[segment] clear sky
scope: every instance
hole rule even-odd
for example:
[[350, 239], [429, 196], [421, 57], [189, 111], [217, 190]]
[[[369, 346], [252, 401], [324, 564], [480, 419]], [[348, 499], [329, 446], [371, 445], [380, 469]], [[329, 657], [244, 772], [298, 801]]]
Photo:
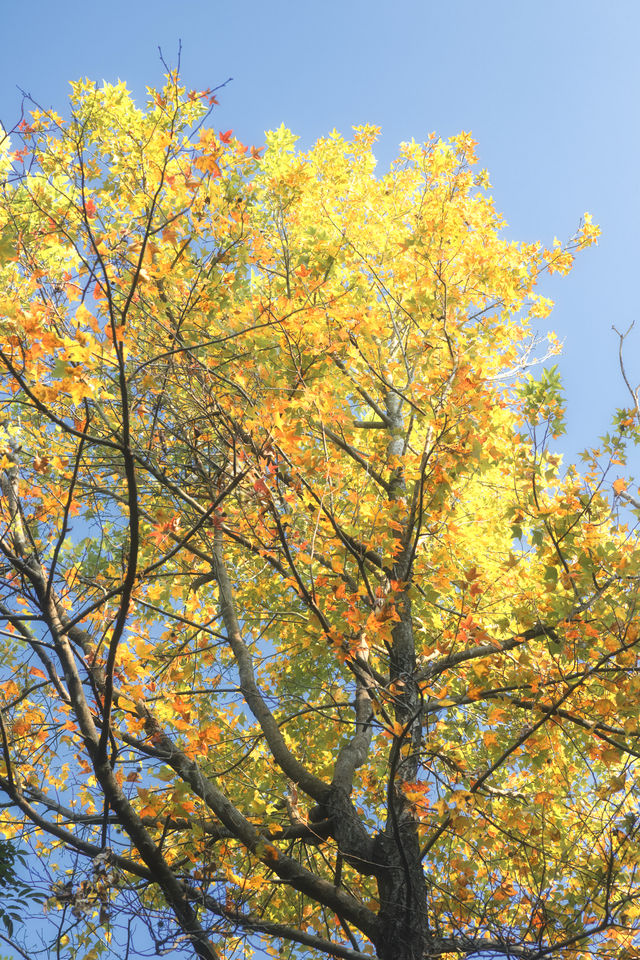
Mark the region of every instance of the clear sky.
[[[10, 127], [20, 114], [20, 88], [62, 113], [70, 81], [84, 75], [97, 80], [124, 80], [142, 100], [145, 87], [161, 83], [163, 70], [157, 48], [173, 66], [182, 40], [182, 70], [186, 85], [203, 89], [233, 78], [222, 93], [215, 126], [232, 129], [244, 142], [262, 144], [263, 131], [286, 123], [307, 147], [335, 127], [346, 136], [352, 125], [369, 122], [382, 126], [383, 136], [378, 148], [379, 168], [385, 171], [401, 139], [423, 139], [432, 130], [445, 137], [469, 129], [479, 142], [480, 165], [489, 169], [497, 206], [507, 218], [510, 237], [528, 241], [570, 237], [586, 209], [604, 230], [600, 246], [582, 254], [570, 278], [546, 280], [543, 291], [558, 303], [549, 323], [566, 345], [561, 364], [569, 401], [569, 434], [563, 448], [572, 455], [607, 429], [612, 408], [627, 401], [617, 365], [617, 340], [610, 327], [626, 328], [637, 315], [635, 283], [639, 273], [640, 193], [636, 187], [640, 136], [638, 115], [640, 8], [638, 0], [413, 0], [325, 0], [321, 3], [289, 0], [182, 0], [117, 0], [94, 4], [79, 0], [0, 0], [0, 119]], [[628, 371], [640, 380], [640, 331], [627, 350]]]
[[[76, 0], [0, 0], [0, 120], [9, 128], [20, 118], [21, 88], [44, 106], [64, 112], [69, 81], [85, 75], [97, 81], [123, 79], [141, 100], [146, 86], [160, 85], [163, 71], [157, 47], [173, 67], [182, 41], [182, 75], [187, 86], [206, 89], [233, 78], [222, 92], [214, 125], [223, 130], [231, 128], [244, 143], [262, 144], [264, 130], [287, 124], [306, 147], [335, 127], [347, 137], [352, 125], [368, 122], [381, 126], [383, 134], [378, 150], [380, 170], [386, 170], [401, 139], [423, 139], [433, 130], [444, 137], [469, 129], [478, 141], [480, 165], [489, 169], [496, 205], [506, 216], [510, 238], [547, 243], [573, 234], [583, 213], [589, 209], [604, 232], [599, 246], [583, 252], [569, 278], [546, 279], [541, 291], [557, 300], [549, 323], [566, 345], [560, 365], [567, 389], [569, 434], [562, 448], [572, 457], [606, 430], [614, 407], [628, 402], [618, 369], [616, 337], [610, 327], [625, 329], [637, 316], [635, 284], [640, 276], [640, 192], [638, 188], [640, 69], [640, 0], [365, 0], [181, 0], [109, 0], [105, 4]], [[640, 317], [638, 335], [630, 340], [626, 360], [631, 378], [640, 382]]]

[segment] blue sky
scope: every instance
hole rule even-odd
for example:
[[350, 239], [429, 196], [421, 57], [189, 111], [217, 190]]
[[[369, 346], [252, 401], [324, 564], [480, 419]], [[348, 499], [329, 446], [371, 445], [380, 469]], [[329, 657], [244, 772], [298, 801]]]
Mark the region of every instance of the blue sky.
[[[562, 447], [572, 456], [607, 429], [612, 408], [627, 401], [617, 365], [617, 340], [610, 326], [626, 328], [637, 315], [633, 283], [638, 273], [640, 201], [636, 183], [640, 135], [638, 118], [640, 5], [634, 0], [537, 0], [536, 4], [513, 0], [397, 0], [393, 5], [376, 0], [327, 0], [323, 2], [203, 0], [113, 0], [107, 5], [77, 0], [25, 0], [21, 4], [4, 1], [0, 66], [0, 118], [7, 127], [19, 117], [21, 87], [43, 104], [62, 111], [71, 79], [124, 80], [141, 100], [146, 86], [160, 84], [163, 70], [157, 47], [174, 66], [181, 39], [183, 76], [187, 85], [203, 89], [233, 78], [222, 93], [214, 125], [233, 129], [244, 142], [262, 144], [264, 130], [287, 124], [306, 147], [335, 127], [347, 136], [352, 125], [371, 121], [384, 132], [377, 152], [380, 170], [386, 169], [401, 139], [423, 139], [432, 130], [445, 137], [469, 129], [479, 142], [480, 164], [489, 170], [497, 206], [505, 215], [512, 239], [549, 241], [570, 236], [587, 209], [604, 230], [599, 247], [583, 253], [569, 278], [547, 280], [543, 289], [558, 305], [549, 322], [566, 345], [561, 367], [569, 401], [569, 434]], [[639, 333], [626, 350], [629, 373], [640, 379]]]
[[[383, 133], [377, 152], [380, 170], [385, 171], [402, 139], [423, 139], [433, 130], [444, 137], [469, 129], [479, 143], [480, 165], [489, 169], [496, 205], [506, 215], [509, 237], [528, 241], [570, 237], [587, 209], [603, 229], [600, 245], [581, 254], [570, 277], [546, 279], [542, 288], [558, 305], [548, 323], [566, 343], [560, 365], [567, 391], [569, 434], [560, 446], [571, 458], [606, 430], [614, 407], [628, 402], [618, 369], [616, 337], [610, 327], [627, 328], [637, 315], [635, 283], [640, 271], [638, 161], [640, 150], [638, 37], [640, 33], [639, 0], [439, 0], [386, 0], [326, 0], [322, 3], [288, 0], [182, 0], [111, 0], [106, 5], [77, 0], [0, 0], [0, 120], [9, 128], [20, 118], [21, 88], [45, 106], [64, 112], [69, 81], [85, 75], [97, 81], [123, 79], [141, 100], [146, 86], [160, 85], [163, 71], [158, 46], [173, 66], [182, 41], [182, 74], [188, 87], [208, 88], [233, 78], [221, 93], [214, 126], [232, 130], [246, 143], [262, 144], [264, 131], [284, 123], [300, 136], [304, 148], [335, 127], [347, 136], [352, 124], [377, 123]], [[640, 317], [638, 336], [630, 339], [625, 362], [633, 381], [640, 381]]]

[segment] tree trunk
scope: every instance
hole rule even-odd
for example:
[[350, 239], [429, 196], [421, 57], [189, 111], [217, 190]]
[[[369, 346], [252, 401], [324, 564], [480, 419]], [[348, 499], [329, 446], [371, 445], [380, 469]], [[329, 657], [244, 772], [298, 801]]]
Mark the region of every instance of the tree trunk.
[[388, 813], [385, 829], [376, 839], [376, 860], [382, 866], [378, 876], [381, 930], [376, 946], [380, 960], [422, 960], [429, 937], [427, 906], [427, 887], [420, 855], [420, 845], [415, 818], [400, 785], [417, 779], [422, 731], [420, 691], [415, 679], [415, 651], [410, 597], [406, 591], [396, 606], [401, 619], [394, 625], [390, 663], [395, 717], [402, 726], [404, 732], [395, 738], [389, 757]]
[[380, 960], [423, 960], [428, 936], [427, 903], [427, 888], [420, 860], [420, 848], [415, 826], [407, 817], [397, 825], [397, 836], [382, 833], [376, 840], [377, 854], [382, 867], [378, 875], [378, 887], [380, 899], [379, 919], [381, 926], [379, 938], [375, 944]]

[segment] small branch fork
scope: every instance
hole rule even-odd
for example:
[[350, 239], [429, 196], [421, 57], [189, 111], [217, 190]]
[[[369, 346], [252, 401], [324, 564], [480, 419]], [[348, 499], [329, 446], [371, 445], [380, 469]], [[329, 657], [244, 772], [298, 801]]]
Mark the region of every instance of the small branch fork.
[[619, 338], [619, 363], [622, 377], [627, 388], [632, 398], [633, 402], [634, 411], [637, 417], [640, 417], [640, 406], [639, 401], [640, 391], [640, 387], [633, 389], [628, 378], [624, 365], [623, 352], [624, 342], [636, 325], [634, 320], [623, 334], [614, 325], [612, 328]]

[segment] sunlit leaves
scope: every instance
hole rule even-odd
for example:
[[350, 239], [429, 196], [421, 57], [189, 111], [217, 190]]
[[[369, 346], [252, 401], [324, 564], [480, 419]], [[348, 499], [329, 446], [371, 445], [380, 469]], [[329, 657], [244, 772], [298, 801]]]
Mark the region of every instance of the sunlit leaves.
[[[588, 216], [569, 244], [516, 243], [506, 239], [470, 134], [403, 144], [389, 172], [376, 171], [374, 126], [357, 127], [350, 141], [335, 131], [304, 153], [284, 126], [267, 134], [266, 151], [248, 150], [207, 116], [210, 94], [187, 93], [174, 75], [139, 108], [123, 85], [73, 84], [71, 119], [40, 113], [27, 122], [0, 205], [3, 396], [2, 602], [6, 618], [3, 789], [17, 803], [9, 769], [57, 827], [74, 826], [63, 842], [111, 845], [122, 859], [122, 886], [156, 911], [173, 902], [138, 869], [155, 850], [170, 877], [189, 884], [203, 911], [234, 945], [249, 915], [354, 948], [326, 891], [348, 891], [359, 948], [370, 949], [363, 911], [388, 910], [383, 874], [401, 869], [346, 851], [340, 816], [331, 817], [307, 784], [341, 785], [341, 800], [363, 830], [394, 844], [400, 820], [415, 882], [423, 885], [431, 926], [459, 956], [489, 939], [506, 952], [527, 947], [568, 954], [604, 921], [619, 929], [615, 904], [632, 897], [638, 852], [635, 779], [638, 681], [636, 589], [639, 553], [633, 536], [613, 518], [595, 453], [582, 476], [548, 448], [563, 427], [563, 395], [556, 368], [525, 369], [558, 351], [555, 338], [542, 345], [530, 334], [552, 307], [536, 288], [543, 273], [569, 271], [575, 253], [598, 237]], [[603, 449], [619, 468], [635, 416], [622, 410]], [[108, 725], [108, 764], [97, 764], [90, 725]], [[617, 504], [633, 489], [617, 470], [606, 479]], [[33, 815], [24, 807], [1, 822], [10, 835]], [[105, 804], [107, 766], [122, 794]]]

